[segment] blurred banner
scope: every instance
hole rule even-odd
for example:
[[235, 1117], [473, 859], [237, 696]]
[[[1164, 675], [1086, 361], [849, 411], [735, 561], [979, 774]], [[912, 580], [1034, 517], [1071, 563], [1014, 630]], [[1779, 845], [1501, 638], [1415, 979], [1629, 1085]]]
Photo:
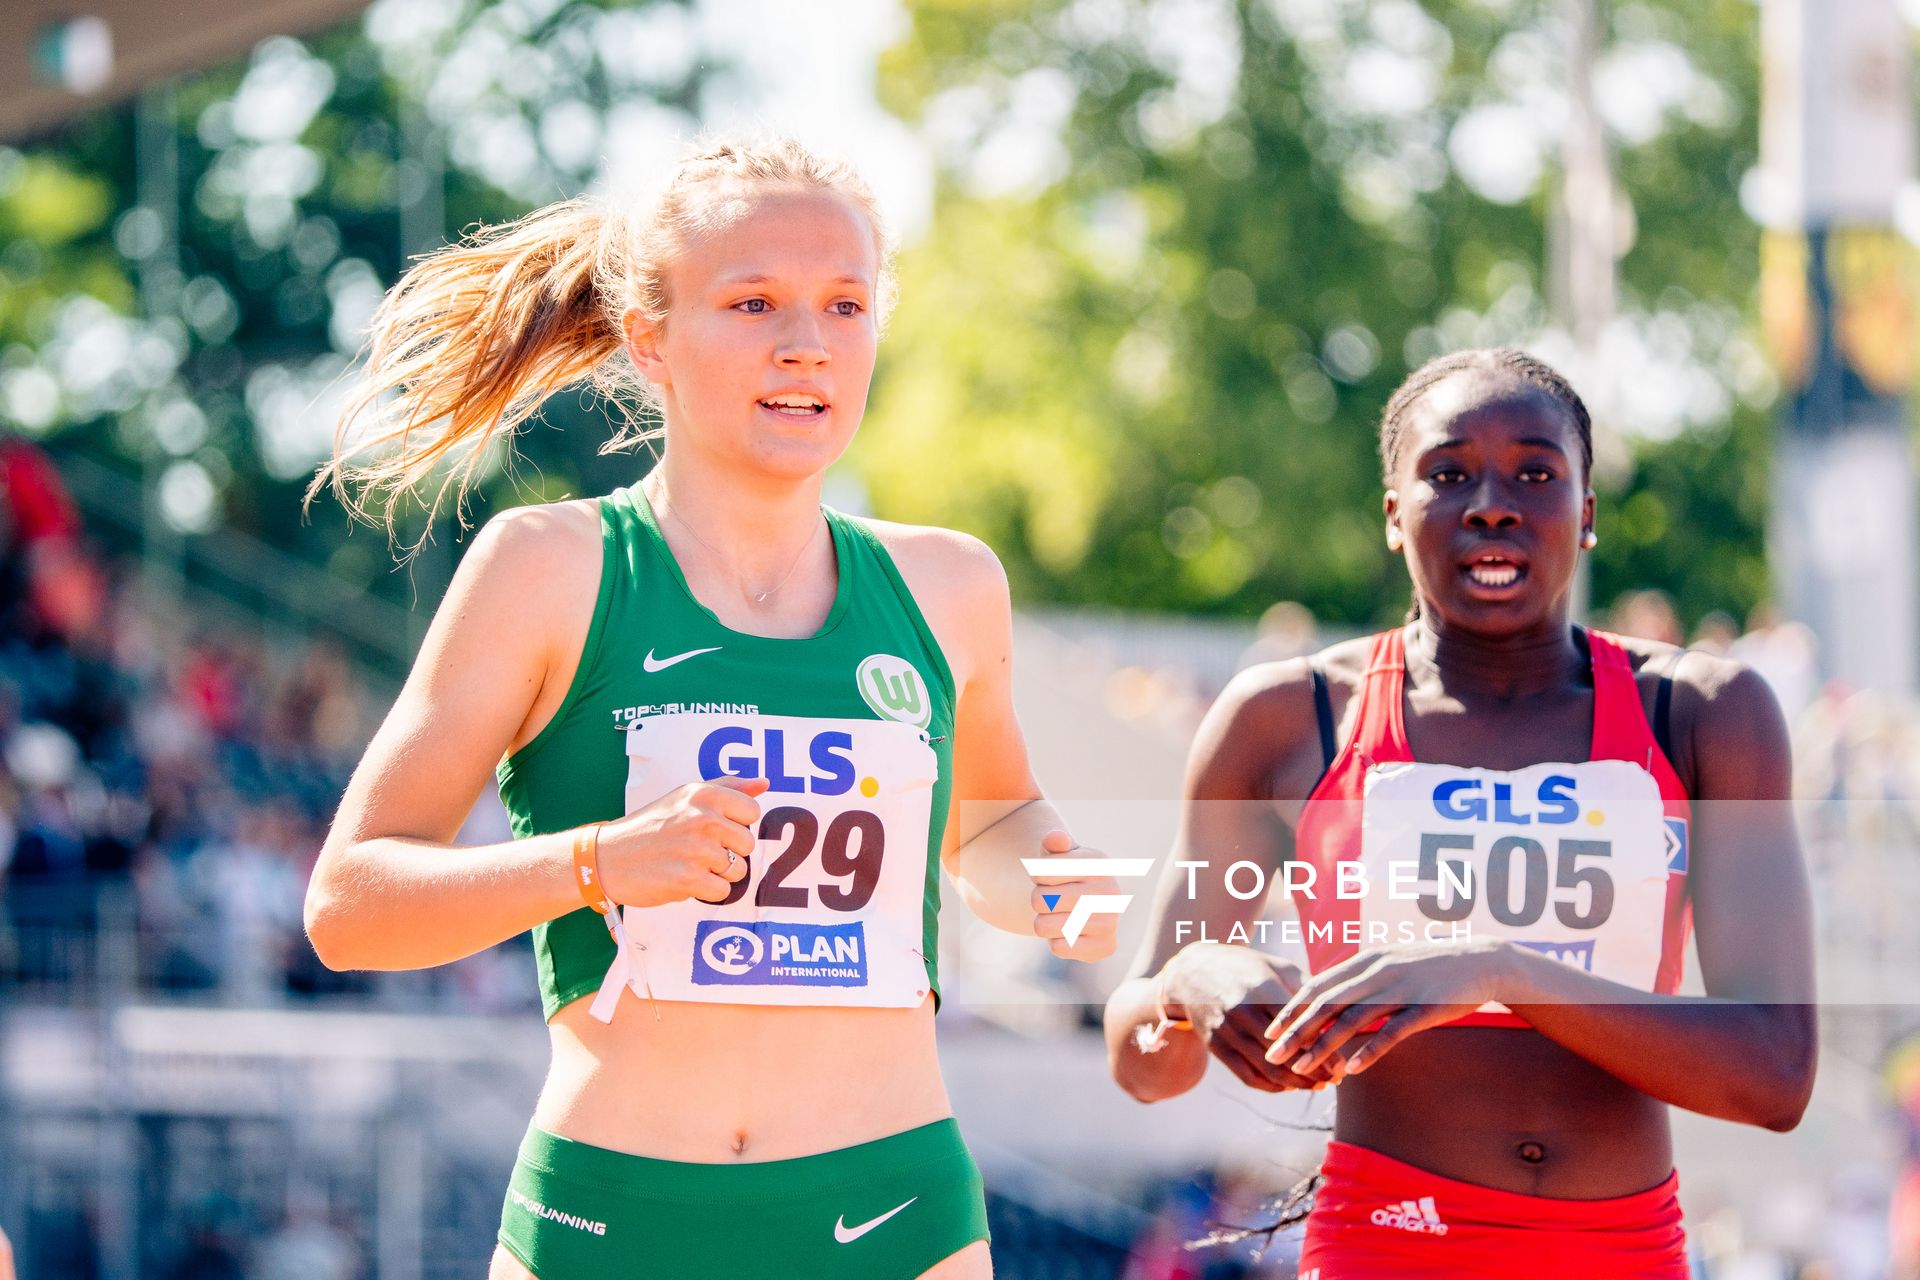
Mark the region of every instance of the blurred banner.
[[1903, 695], [1914, 688], [1916, 643], [1916, 526], [1912, 443], [1906, 404], [1913, 363], [1914, 256], [1909, 242], [1895, 230], [1896, 206], [1912, 179], [1914, 145], [1907, 29], [1892, 0], [1768, 0], [1762, 29], [1766, 82], [1757, 213], [1770, 225], [1763, 246], [1762, 319], [1787, 391], [1776, 465], [1772, 563], [1788, 611], [1814, 628], [1833, 679]]
[[366, 0], [201, 0], [191, 7], [196, 21], [181, 22], [179, 10], [127, 0], [93, 0], [84, 7], [30, 3], [0, 5], [0, 139], [24, 138], [51, 129], [82, 109], [123, 98], [166, 78], [240, 55], [268, 35], [309, 31], [333, 23], [365, 7]]

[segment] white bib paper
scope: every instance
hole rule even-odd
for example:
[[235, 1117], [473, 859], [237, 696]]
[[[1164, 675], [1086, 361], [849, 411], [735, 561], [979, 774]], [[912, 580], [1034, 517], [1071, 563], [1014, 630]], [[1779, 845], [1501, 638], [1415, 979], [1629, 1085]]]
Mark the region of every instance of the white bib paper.
[[[1420, 938], [1447, 938], [1457, 928], [1476, 938], [1503, 938], [1638, 990], [1653, 991], [1662, 954], [1672, 838], [1656, 780], [1629, 761], [1603, 760], [1579, 764], [1542, 764], [1511, 772], [1412, 762], [1377, 766], [1366, 775], [1361, 859], [1366, 871], [1366, 895], [1359, 901], [1363, 947]], [[1490, 1003], [1483, 1012], [1503, 1012], [1502, 1006]]]
[[894, 721], [676, 712], [640, 718], [626, 732], [629, 769], [624, 801], [629, 814], [689, 781], [726, 776], [769, 779], [748, 874], [721, 904], [691, 900], [621, 911], [624, 939], [593, 1007], [594, 1016], [610, 1022], [621, 986], [660, 1000], [766, 1005], [915, 1007], [928, 995], [927, 962], [921, 954], [932, 790], [938, 775], [938, 759], [923, 730]]

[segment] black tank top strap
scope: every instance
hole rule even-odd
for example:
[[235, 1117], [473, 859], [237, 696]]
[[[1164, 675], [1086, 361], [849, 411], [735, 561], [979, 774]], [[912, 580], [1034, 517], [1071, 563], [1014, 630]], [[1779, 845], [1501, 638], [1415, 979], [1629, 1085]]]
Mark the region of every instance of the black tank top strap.
[[1338, 754], [1338, 746], [1327, 678], [1317, 662], [1310, 662], [1310, 669], [1317, 724], [1323, 756], [1323, 770], [1330, 769]]
[[1671, 761], [1676, 759], [1672, 741], [1671, 722], [1671, 704], [1676, 669], [1687, 653], [1685, 649], [1676, 649], [1674, 656], [1667, 664], [1667, 668], [1658, 678], [1651, 729], [1660, 751]]

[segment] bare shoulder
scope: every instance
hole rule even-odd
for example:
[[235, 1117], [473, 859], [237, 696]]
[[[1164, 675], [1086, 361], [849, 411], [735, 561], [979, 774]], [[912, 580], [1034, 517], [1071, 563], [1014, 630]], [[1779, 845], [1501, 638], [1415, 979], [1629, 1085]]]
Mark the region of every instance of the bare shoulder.
[[556, 502], [529, 504], [500, 511], [488, 519], [475, 539], [474, 552], [487, 545], [495, 556], [504, 556], [516, 561], [521, 558], [600, 548], [601, 532], [598, 499], [575, 499]]
[[1197, 768], [1205, 762], [1232, 763], [1226, 772], [1234, 778], [1264, 774], [1287, 754], [1301, 724], [1311, 723], [1314, 715], [1310, 664], [1306, 657], [1256, 664], [1237, 673], [1215, 699], [1196, 734], [1192, 761]]
[[1633, 658], [1641, 679], [1670, 677], [1673, 683], [1672, 704], [1673, 736], [1679, 758], [1674, 762], [1697, 798], [1785, 799], [1790, 785], [1790, 739], [1784, 716], [1770, 684], [1756, 671], [1733, 658], [1625, 636], [1619, 640]]
[[[1632, 636], [1613, 634], [1609, 637], [1627, 654], [1644, 709], [1650, 721], [1656, 713], [1660, 684], [1671, 681], [1677, 690], [1680, 676], [1691, 676], [1691, 671], [1680, 672], [1681, 665], [1689, 665], [1689, 651], [1668, 643]], [[1693, 768], [1689, 745], [1676, 736], [1674, 764], [1684, 779], [1691, 780]]]
[[1784, 748], [1787, 736], [1783, 713], [1771, 686], [1757, 671], [1736, 660], [1689, 649], [1673, 669], [1676, 716], [1691, 727], [1696, 744], [1721, 750], [1737, 739]]
[[1305, 658], [1256, 664], [1236, 674], [1214, 701], [1197, 730], [1189, 755], [1184, 792], [1190, 801], [1239, 801], [1276, 798], [1275, 778], [1286, 772], [1285, 763], [1295, 752], [1301, 725], [1312, 718], [1311, 669]]
[[1366, 676], [1375, 636], [1364, 635], [1344, 641], [1338, 642], [1319, 651], [1310, 661], [1318, 667], [1326, 678], [1336, 705], [1336, 716], [1343, 699], [1358, 691]]
[[601, 534], [597, 502], [590, 499], [520, 506], [497, 513], [482, 526], [460, 563], [459, 574], [473, 586], [509, 591], [531, 604], [557, 602], [577, 593], [583, 580], [588, 591], [596, 591], [601, 563]]
[[868, 518], [865, 522], [889, 553], [904, 580], [924, 609], [930, 601], [947, 595], [975, 604], [1007, 596], [1007, 577], [999, 558], [985, 542], [970, 534], [945, 528], [907, 524]]
[[1674, 685], [1674, 710], [1682, 723], [1730, 721], [1735, 728], [1754, 718], [1778, 719], [1780, 714], [1776, 698], [1763, 677], [1740, 661], [1699, 650], [1685, 649], [1662, 642], [1620, 635], [1614, 639], [1628, 652], [1636, 673], [1646, 679], [1671, 678]]
[[1344, 707], [1364, 681], [1369, 649], [1367, 637], [1331, 645], [1308, 657], [1258, 664], [1238, 673], [1216, 701], [1215, 712], [1225, 716], [1229, 729], [1258, 731], [1278, 741], [1292, 742], [1304, 727], [1312, 729], [1317, 744], [1318, 716], [1313, 693], [1313, 673], [1316, 667], [1327, 680], [1330, 703], [1337, 723]]
[[1609, 638], [1626, 652], [1636, 675], [1651, 679], [1675, 675], [1676, 666], [1690, 651], [1668, 643], [1634, 636], [1609, 633]]
[[1011, 661], [1011, 599], [1006, 573], [994, 552], [979, 538], [954, 530], [868, 519], [867, 523], [887, 552], [940, 645], [959, 688], [964, 689], [982, 674], [1007, 671]]
[[1326, 675], [1337, 713], [1364, 676], [1367, 644], [1362, 640], [1339, 643], [1312, 656], [1258, 664], [1239, 672], [1219, 694], [1196, 735], [1188, 767], [1187, 790], [1192, 799], [1235, 799], [1262, 798], [1288, 802], [1304, 799], [1322, 765], [1312, 676], [1316, 666]]
[[496, 513], [480, 529], [461, 559], [429, 638], [429, 647], [436, 650], [474, 632], [476, 642], [496, 644], [509, 639], [522, 652], [556, 651], [582, 639], [599, 587], [602, 559], [598, 505], [591, 499], [519, 507]]

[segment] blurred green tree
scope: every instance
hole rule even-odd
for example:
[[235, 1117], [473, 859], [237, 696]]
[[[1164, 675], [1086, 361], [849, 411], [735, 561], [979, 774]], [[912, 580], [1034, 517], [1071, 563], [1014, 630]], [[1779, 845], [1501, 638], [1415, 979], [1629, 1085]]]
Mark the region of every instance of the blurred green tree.
[[[328, 499], [303, 518], [300, 493], [331, 443], [334, 411], [369, 314], [410, 257], [478, 223], [500, 221], [603, 180], [610, 137], [666, 139], [695, 130], [702, 88], [725, 69], [687, 0], [459, 0], [433, 5], [384, 0], [359, 19], [309, 38], [270, 38], [237, 62], [183, 78], [137, 103], [87, 114], [56, 133], [0, 155], [0, 425], [153, 479], [182, 532], [237, 527], [405, 603], [448, 571], [451, 555], [430, 552], [417, 575], [396, 574], [385, 538], [365, 529], [348, 539], [344, 513]], [[524, 462], [476, 496], [476, 516], [497, 504], [608, 488], [632, 479], [634, 460], [596, 455], [608, 432], [593, 407], [563, 395], [521, 440]], [[417, 512], [401, 539], [420, 534]]]
[[903, 259], [903, 291], [857, 462], [880, 514], [968, 527], [1001, 551], [1021, 597], [1179, 610], [1255, 612], [1277, 598], [1297, 599], [1336, 623], [1379, 624], [1405, 607], [1405, 575], [1381, 546], [1376, 421], [1389, 392], [1415, 363], [1458, 346], [1524, 341], [1566, 365], [1608, 434], [1592, 598], [1650, 585], [1668, 589], [1689, 621], [1714, 608], [1744, 612], [1767, 591], [1763, 538], [1772, 378], [1751, 334], [1758, 233], [1739, 205], [1739, 181], [1756, 160], [1757, 15], [1746, 0], [1612, 5], [1594, 82], [1625, 204], [1620, 313], [1585, 359], [1553, 324], [1550, 230], [1566, 71], [1556, 4], [1517, 0], [1051, 0], [1035, 3], [909, 0], [912, 30], [882, 61], [882, 99], [923, 131], [942, 166], [934, 227]]

